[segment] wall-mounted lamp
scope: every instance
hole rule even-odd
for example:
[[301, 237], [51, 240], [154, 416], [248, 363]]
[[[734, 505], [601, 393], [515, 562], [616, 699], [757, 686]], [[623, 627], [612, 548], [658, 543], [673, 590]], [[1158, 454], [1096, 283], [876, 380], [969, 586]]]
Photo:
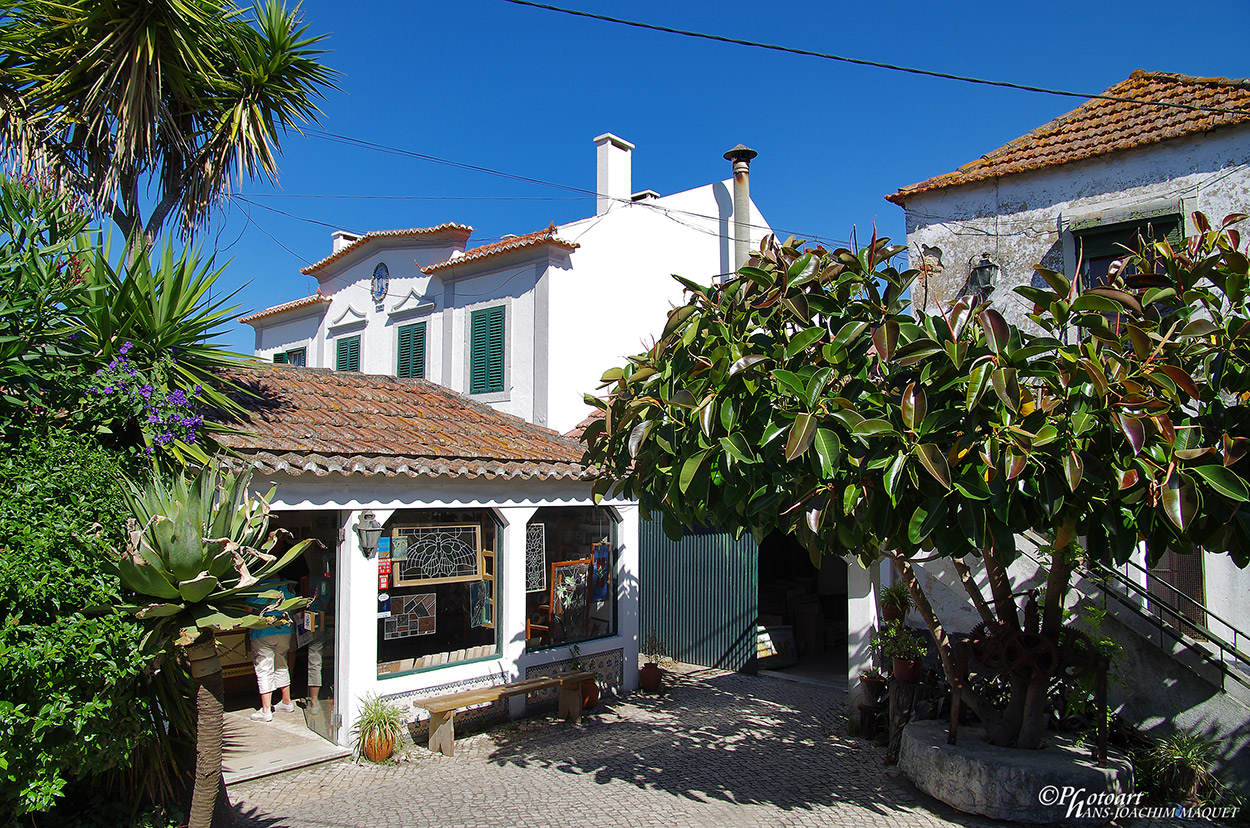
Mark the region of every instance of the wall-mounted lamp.
[[968, 282], [968, 292], [977, 296], [983, 302], [996, 287], [1000, 268], [989, 257], [989, 253], [983, 253], [975, 264], [971, 266]]
[[367, 558], [372, 558], [377, 551], [378, 543], [384, 528], [382, 524], [378, 523], [373, 512], [368, 511], [363, 513], [358, 520], [355, 529], [358, 535], [362, 554]]

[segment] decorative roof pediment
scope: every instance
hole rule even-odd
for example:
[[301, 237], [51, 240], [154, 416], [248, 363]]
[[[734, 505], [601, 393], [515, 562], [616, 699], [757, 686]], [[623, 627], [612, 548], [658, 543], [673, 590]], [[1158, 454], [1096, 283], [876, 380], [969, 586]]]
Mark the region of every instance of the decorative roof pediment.
[[402, 298], [391, 306], [388, 312], [389, 316], [413, 316], [433, 312], [436, 308], [435, 298], [419, 293], [414, 287]]
[[364, 323], [367, 317], [365, 312], [359, 311], [349, 303], [338, 316], [331, 321], [329, 326], [332, 328], [340, 328], [362, 323]]

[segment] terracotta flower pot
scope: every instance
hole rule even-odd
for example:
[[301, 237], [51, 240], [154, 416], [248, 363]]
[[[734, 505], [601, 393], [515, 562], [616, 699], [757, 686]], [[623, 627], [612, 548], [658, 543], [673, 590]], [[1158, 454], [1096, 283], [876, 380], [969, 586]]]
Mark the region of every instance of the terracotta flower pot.
[[640, 687], [647, 692], [655, 692], [661, 685], [663, 673], [656, 663], [652, 662], [646, 662], [641, 669], [640, 667], [639, 678]]
[[859, 680], [874, 701], [884, 695], [887, 684], [886, 678], [882, 677], [861, 675]]
[[892, 670], [895, 680], [902, 683], [914, 684], [920, 682], [922, 675], [922, 666], [920, 662], [910, 661], [906, 661], [895, 658], [892, 663]]
[[366, 758], [373, 762], [382, 762], [390, 757], [394, 748], [394, 739], [388, 734], [372, 732], [365, 735], [363, 743], [363, 750]]
[[591, 678], [582, 680], [580, 687], [583, 701], [583, 710], [587, 711], [593, 709], [597, 704], [600, 697], [600, 691], [596, 679]]
[[882, 623], [883, 627], [888, 627], [890, 623], [894, 621], [903, 622], [907, 614], [905, 610], [899, 607], [892, 605], [883, 605], [881, 609]]

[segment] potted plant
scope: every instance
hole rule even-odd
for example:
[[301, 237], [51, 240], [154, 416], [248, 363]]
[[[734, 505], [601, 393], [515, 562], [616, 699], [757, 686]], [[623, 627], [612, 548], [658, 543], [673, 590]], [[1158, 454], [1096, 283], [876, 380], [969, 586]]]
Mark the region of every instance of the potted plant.
[[355, 741], [355, 754], [358, 759], [361, 755], [373, 762], [383, 762], [391, 756], [397, 743], [403, 736], [406, 726], [406, 722], [401, 711], [391, 702], [375, 695], [371, 694], [363, 697], [360, 712], [352, 730]]
[[874, 637], [870, 645], [875, 652], [892, 661], [892, 674], [897, 681], [905, 683], [918, 683], [922, 675], [922, 662], [928, 650], [927, 646], [898, 621], [893, 621]]
[[639, 672], [639, 685], [645, 692], [656, 692], [662, 683], [663, 673], [658, 663], [667, 656], [663, 643], [659, 640], [654, 627], [648, 634], [642, 651], [645, 661]]
[[887, 682], [887, 678], [875, 667], [862, 672], [859, 678], [860, 683], [864, 686], [866, 694], [872, 703], [876, 703], [885, 693]]
[[882, 590], [880, 596], [880, 601], [882, 621], [887, 626], [893, 622], [903, 622], [907, 614], [913, 606], [912, 598], [905, 584], [900, 581]]
[[[596, 675], [592, 678], [583, 679], [580, 685], [583, 703], [583, 710], [588, 711], [595, 707], [600, 697], [600, 689], [598, 683], [600, 676], [598, 672], [594, 671]], [[570, 667], [573, 672], [582, 672], [587, 670], [588, 666], [581, 661], [581, 653], [579, 644], [574, 644], [570, 649]]]

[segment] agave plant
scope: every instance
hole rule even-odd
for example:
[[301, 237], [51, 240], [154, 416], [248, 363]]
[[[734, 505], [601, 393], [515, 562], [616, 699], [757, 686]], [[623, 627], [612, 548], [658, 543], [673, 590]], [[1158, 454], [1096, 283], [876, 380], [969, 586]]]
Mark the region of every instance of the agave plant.
[[165, 480], [158, 474], [144, 488], [133, 487], [127, 497], [131, 513], [126, 547], [117, 560], [117, 571], [124, 589], [132, 593], [132, 602], [119, 607], [142, 621], [148, 627], [142, 646], [156, 658], [176, 648], [186, 654], [195, 691], [196, 721], [196, 763], [189, 822], [190, 828], [206, 828], [214, 823], [214, 816], [228, 820], [229, 805], [221, 772], [223, 712], [223, 681], [215, 644], [215, 633], [242, 628], [260, 628], [271, 622], [260, 611], [285, 612], [307, 604], [307, 598], [283, 599], [281, 592], [259, 585], [298, 556], [311, 541], [297, 542], [279, 556], [273, 551], [291, 538], [284, 530], [269, 531], [269, 501], [274, 491], [261, 498], [249, 492], [250, 475], [229, 474], [209, 465], [190, 478], [184, 473]]

